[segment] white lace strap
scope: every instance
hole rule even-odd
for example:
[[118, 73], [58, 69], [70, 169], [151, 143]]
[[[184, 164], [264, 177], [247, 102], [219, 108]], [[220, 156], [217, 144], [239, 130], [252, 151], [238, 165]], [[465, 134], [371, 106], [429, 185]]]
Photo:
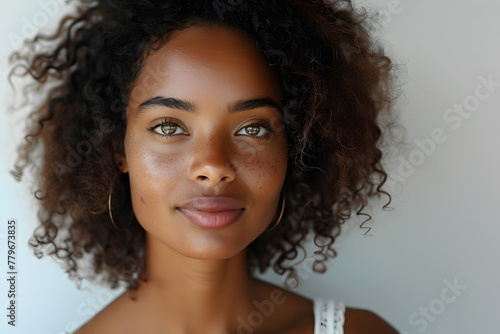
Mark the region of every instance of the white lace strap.
[[314, 300], [315, 327], [314, 332], [316, 334], [343, 334], [345, 330], [343, 330], [345, 319], [345, 305], [341, 302], [336, 301], [332, 299], [326, 300], [319, 298]]

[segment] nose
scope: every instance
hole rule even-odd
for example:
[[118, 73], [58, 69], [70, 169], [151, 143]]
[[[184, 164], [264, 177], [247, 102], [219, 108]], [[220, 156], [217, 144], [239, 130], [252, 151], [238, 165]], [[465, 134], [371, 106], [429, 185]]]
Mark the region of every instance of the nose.
[[205, 185], [211, 187], [215, 186], [220, 182], [224, 182], [228, 183], [234, 181], [236, 174], [236, 165], [231, 161], [230, 146], [229, 139], [221, 136], [212, 136], [207, 139], [200, 138], [200, 143], [196, 145], [196, 149], [193, 154], [189, 168], [189, 177], [196, 182], [201, 182]]

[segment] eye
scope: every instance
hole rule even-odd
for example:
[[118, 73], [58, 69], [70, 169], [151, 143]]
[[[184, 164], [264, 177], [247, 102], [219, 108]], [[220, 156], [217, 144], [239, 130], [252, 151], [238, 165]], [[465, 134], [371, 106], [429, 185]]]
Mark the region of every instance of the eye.
[[[247, 125], [237, 132], [239, 133], [243, 131], [245, 133], [242, 135], [246, 135], [250, 137], [254, 137], [257, 139], [261, 139], [269, 137], [270, 134], [274, 132], [275, 131], [270, 130], [270, 124], [266, 121], [263, 120]], [[263, 136], [259, 134], [264, 133]], [[261, 130], [264, 129], [264, 131]]]
[[178, 134], [176, 134], [177, 129], [182, 129], [186, 135], [188, 133], [187, 132], [181, 128], [179, 123], [173, 120], [162, 120], [161, 122], [149, 128], [149, 130], [154, 132], [160, 136], [164, 138], [168, 138]]

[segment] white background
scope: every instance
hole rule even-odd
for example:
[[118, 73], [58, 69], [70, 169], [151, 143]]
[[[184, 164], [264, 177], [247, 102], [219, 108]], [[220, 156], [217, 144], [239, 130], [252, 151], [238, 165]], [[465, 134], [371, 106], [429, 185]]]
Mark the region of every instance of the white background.
[[[295, 292], [311, 298], [323, 296], [339, 299], [349, 306], [373, 310], [404, 333], [498, 333], [499, 289], [500, 220], [497, 209], [500, 203], [500, 112], [500, 84], [493, 85], [490, 92], [480, 78], [500, 83], [500, 22], [498, 18], [500, 3], [493, 0], [449, 0], [445, 1], [417, 0], [386, 1], [364, 0], [356, 3], [384, 12], [382, 24], [376, 33], [394, 61], [407, 67], [401, 80], [406, 86], [397, 106], [402, 125], [407, 129], [405, 149], [393, 155], [387, 163], [391, 177], [388, 189], [393, 196], [392, 211], [381, 211], [377, 205], [367, 211], [375, 218], [367, 224], [372, 227], [368, 238], [358, 226], [362, 220], [354, 217], [334, 244], [339, 256], [329, 263], [328, 271], [324, 275], [303, 273], [301, 286]], [[21, 140], [22, 115], [8, 116], [4, 108], [7, 95], [7, 56], [14, 49], [9, 37], [29, 32], [27, 21], [38, 25], [44, 14], [49, 16], [53, 25], [64, 12], [60, 0], [46, 12], [39, 0], [21, 0], [13, 2], [2, 0], [0, 43], [0, 85], [2, 108], [0, 127], [0, 193], [0, 333], [35, 333], [50, 334], [73, 330], [110, 302], [120, 291], [111, 292], [90, 286], [84, 291], [77, 290], [74, 284], [51, 258], [36, 259], [27, 244], [36, 222], [36, 202], [27, 190], [29, 179], [21, 184], [14, 181], [8, 172], [13, 165], [15, 145]], [[7, 326], [6, 222], [10, 218], [18, 219], [17, 260], [18, 271], [17, 327]], [[269, 272], [261, 278], [282, 286], [283, 278]], [[463, 105], [464, 117], [453, 111], [454, 105]], [[440, 132], [435, 141], [431, 144], [433, 132]], [[454, 284], [459, 286], [455, 292], [446, 287]]]

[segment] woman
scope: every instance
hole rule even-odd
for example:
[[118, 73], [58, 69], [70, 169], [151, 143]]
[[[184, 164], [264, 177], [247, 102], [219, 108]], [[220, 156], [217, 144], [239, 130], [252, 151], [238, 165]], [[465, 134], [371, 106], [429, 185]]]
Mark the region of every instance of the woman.
[[91, 261], [96, 275], [115, 289], [122, 281], [129, 289], [75, 333], [335, 333], [397, 333], [388, 323], [370, 311], [343, 307], [339, 301], [311, 300], [251, 277], [256, 267], [263, 273], [272, 264], [278, 274], [288, 273], [289, 281], [297, 281], [294, 268], [283, 263], [294, 258], [310, 230], [319, 249], [312, 270], [325, 272], [324, 262], [335, 255], [331, 245], [354, 206], [363, 208], [368, 198], [385, 193], [381, 188], [387, 176], [380, 163], [381, 121], [391, 119], [391, 60], [373, 49], [362, 18], [347, 1], [334, 2], [297, 0], [265, 1], [101, 1], [93, 2], [82, 1], [78, 17], [63, 20], [56, 36], [36, 38], [32, 43], [47, 42], [54, 46], [50, 53], [17, 53], [41, 87], [48, 87], [44, 97], [46, 103], [32, 113], [32, 126], [20, 153], [16, 174], [20, 177], [25, 166], [34, 165], [34, 149], [41, 144], [44, 162], [39, 172], [43, 180], [36, 195], [41, 200], [40, 225], [33, 235], [33, 249], [54, 245], [54, 255], [65, 261], [70, 278], [83, 279], [85, 262]]

